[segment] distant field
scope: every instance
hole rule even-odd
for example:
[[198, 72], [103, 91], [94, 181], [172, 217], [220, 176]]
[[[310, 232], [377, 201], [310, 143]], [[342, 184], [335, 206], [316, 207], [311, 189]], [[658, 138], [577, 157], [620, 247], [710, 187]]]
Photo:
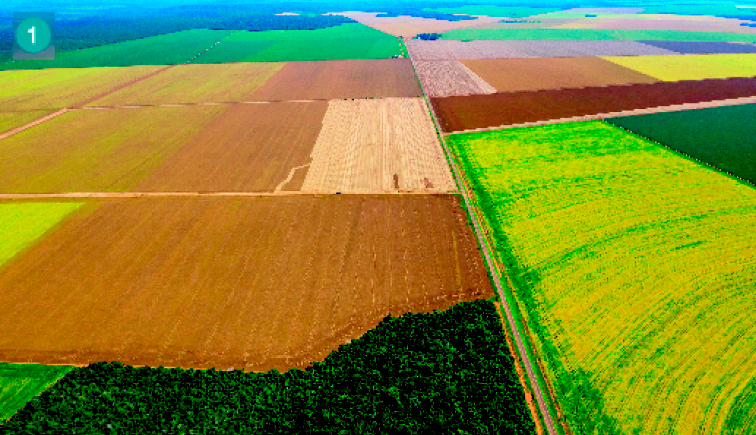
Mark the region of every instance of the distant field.
[[0, 273], [0, 306], [12, 307], [14, 316], [0, 316], [0, 361], [86, 364], [99, 361], [118, 361], [134, 365], [255, 370], [303, 368], [326, 357], [348, 339], [355, 339], [376, 326], [385, 316], [445, 309], [455, 304], [494, 296], [459, 196], [407, 195], [295, 195], [275, 197], [106, 200], [88, 213], [75, 215]]
[[601, 58], [589, 57], [572, 58], [526, 59], [487, 59], [463, 60], [462, 63], [500, 92], [504, 92], [600, 86], [640, 83], [651, 83], [660, 81], [652, 77], [607, 61]]
[[384, 98], [380, 99], [362, 99], [346, 101], [335, 100], [330, 102], [322, 122], [323, 127], [312, 151], [312, 161], [307, 171], [301, 190], [313, 192], [360, 192], [409, 191], [444, 192], [456, 189], [447, 161], [439, 143], [433, 123], [423, 98]]
[[756, 53], [756, 45], [726, 42], [712, 41], [639, 41], [645, 44], [654, 46], [683, 54], [703, 54], [726, 53]]
[[252, 32], [236, 31], [223, 41], [192, 61], [194, 63], [253, 62], [297, 61], [351, 59], [372, 59], [387, 58], [402, 54], [398, 38], [357, 23], [348, 23], [342, 25], [323, 29]]
[[463, 165], [496, 243], [496, 252], [515, 284], [517, 298], [546, 373], [573, 433], [673, 433], [682, 435], [740, 433], [749, 419], [735, 399], [754, 400], [750, 381], [756, 377], [756, 344], [751, 338], [756, 322], [752, 313], [756, 308], [752, 292], [756, 271], [756, 190], [607, 124], [597, 121], [448, 136], [448, 140]]
[[277, 63], [243, 63], [239, 64], [207, 65], [178, 65], [161, 73], [102, 98], [93, 101], [87, 106], [147, 105], [189, 103], [222, 102], [249, 101], [251, 95], [284, 65]]
[[0, 63], [0, 70], [31, 69], [62, 68], [76, 68], [141, 65], [161, 65], [182, 64], [187, 62], [199, 53], [204, 51], [231, 33], [231, 31], [198, 29], [184, 31], [146, 38], [56, 54], [56, 59], [51, 61], [34, 61], [30, 60]]
[[66, 218], [70, 214], [82, 205], [77, 203], [0, 203], [0, 267], [7, 261], [28, 247], [46, 232]]
[[482, 29], [468, 28], [446, 32], [441, 36], [445, 39], [474, 40], [600, 40], [657, 40], [680, 41], [720, 41], [743, 42], [756, 42], [756, 33], [701, 32], [692, 32], [668, 30], [618, 30], [596, 29]]
[[443, 97], [455, 95], [472, 95], [492, 93], [496, 92], [496, 89], [458, 60], [449, 60], [447, 61], [418, 61], [414, 62], [415, 67], [417, 74], [423, 85], [424, 90], [429, 97]]
[[287, 62], [280, 71], [274, 75], [251, 96], [256, 100], [342, 99], [355, 98], [396, 97], [418, 97], [422, 94], [411, 63], [408, 59], [368, 59], [363, 60], [314, 61], [308, 62]]
[[32, 128], [0, 141], [0, 193], [48, 193], [82, 191], [120, 191], [131, 188], [149, 175], [163, 160], [172, 155], [189, 140], [211, 123], [226, 109], [222, 106], [188, 106], [129, 109], [81, 110], [71, 111]]
[[12, 416], [30, 400], [53, 384], [71, 370], [72, 366], [53, 366], [30, 364], [21, 365], [0, 363], [0, 424]]
[[449, 132], [494, 127], [591, 115], [605, 114], [609, 116], [613, 112], [711, 101], [756, 96], [756, 77], [744, 78], [716, 79], [696, 81], [666, 82], [569, 89], [499, 93], [485, 95], [457, 96], [432, 99], [442, 130]]
[[609, 61], [659, 79], [667, 81], [694, 80], [700, 80], [713, 78], [746, 77], [756, 76], [756, 54], [703, 54], [699, 55], [671, 56], [657, 56], [609, 57], [603, 58]]
[[[287, 102], [229, 105], [225, 106], [222, 112], [196, 134], [184, 140], [179, 149], [134, 186], [135, 191], [246, 192], [274, 191], [280, 184], [283, 190], [298, 190], [297, 186], [286, 182], [289, 176], [298, 172], [306, 172], [307, 168], [300, 168], [310, 162], [310, 154], [321, 130], [323, 119], [328, 103], [324, 101], [314, 102]], [[167, 124], [160, 129], [162, 134], [176, 128], [173, 124]], [[191, 125], [185, 122], [177, 125]], [[169, 111], [173, 108], [160, 108]]]
[[53, 112], [52, 110], [33, 110], [35, 111], [21, 112], [0, 112], [0, 133], [6, 132], [22, 126], [41, 118]]
[[466, 6], [439, 8], [430, 9], [435, 11], [452, 14], [485, 15], [499, 17], [520, 18], [538, 14], [544, 14], [550, 12], [560, 10], [556, 8], [529, 7], [511, 6], [477, 5], [464, 5]]
[[660, 143], [684, 154], [723, 170], [731, 174], [756, 184], [756, 104], [744, 105], [626, 117], [607, 119], [608, 122]]
[[13, 111], [47, 109], [58, 109], [82, 103], [96, 96], [136, 79], [159, 70], [159, 66], [135, 66], [120, 68], [77, 68], [13, 71], [0, 72], [0, 82], [4, 83], [0, 90], [0, 111]]

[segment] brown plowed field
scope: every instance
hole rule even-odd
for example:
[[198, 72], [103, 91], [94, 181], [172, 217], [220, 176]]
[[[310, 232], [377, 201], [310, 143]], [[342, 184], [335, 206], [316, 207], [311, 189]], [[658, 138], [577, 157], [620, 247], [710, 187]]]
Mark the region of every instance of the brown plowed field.
[[455, 95], [475, 95], [480, 94], [495, 93], [496, 89], [464, 65], [458, 61], [454, 60], [450, 61], [417, 61], [415, 65], [418, 75], [428, 96], [435, 97], [443, 97]]
[[359, 192], [414, 191], [444, 192], [456, 189], [424, 100], [419, 98], [384, 98], [347, 101], [332, 100], [323, 121], [323, 128], [312, 151], [312, 161], [301, 189], [310, 192]]
[[655, 78], [621, 66], [600, 58], [590, 57], [576, 57], [570, 58], [497, 59], [486, 59], [464, 60], [460, 62], [500, 92], [506, 92], [602, 86], [638, 83], [653, 83], [661, 81]]
[[340, 99], [386, 97], [417, 97], [422, 95], [410, 59], [366, 59], [364, 60], [346, 60], [289, 62], [252, 95], [252, 99], [265, 101], [276, 100], [328, 99]]
[[142, 199], [102, 201], [75, 215], [0, 272], [0, 306], [5, 308], [0, 320], [0, 361], [63, 364], [81, 364], [114, 360], [133, 365], [233, 368], [260, 371], [306, 366], [324, 358], [341, 344], [375, 327], [384, 316], [444, 309], [459, 302], [494, 297], [476, 243], [456, 195], [330, 195], [260, 198]]
[[469, 96], [456, 96], [431, 99], [443, 131], [449, 132], [589, 115], [680, 104], [702, 102], [744, 97], [756, 96], [756, 77], [668, 82], [600, 87], [522, 92], [503, 93]]
[[287, 178], [292, 168], [310, 163], [310, 155], [319, 134], [328, 103], [320, 100], [319, 102], [285, 102], [230, 105], [226, 111], [187, 143], [176, 153], [153, 171], [135, 190], [140, 191], [240, 192], [272, 191]]

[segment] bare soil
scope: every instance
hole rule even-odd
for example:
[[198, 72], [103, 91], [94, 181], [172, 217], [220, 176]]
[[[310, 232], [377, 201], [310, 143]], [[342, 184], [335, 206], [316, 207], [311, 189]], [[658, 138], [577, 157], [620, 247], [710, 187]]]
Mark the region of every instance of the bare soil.
[[450, 61], [417, 61], [415, 65], [418, 75], [428, 96], [435, 97], [442, 97], [456, 95], [470, 95], [494, 93], [496, 89], [459, 61], [454, 60]]

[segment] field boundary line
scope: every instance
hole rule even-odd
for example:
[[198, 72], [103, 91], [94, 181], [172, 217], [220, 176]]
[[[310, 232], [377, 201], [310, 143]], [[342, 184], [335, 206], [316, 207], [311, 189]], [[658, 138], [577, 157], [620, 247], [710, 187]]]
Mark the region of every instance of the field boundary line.
[[61, 115], [71, 110], [67, 108], [63, 108], [36, 120], [30, 122], [22, 126], [16, 128], [4, 133], [0, 134], [0, 140], [5, 139], [21, 132], [43, 123]]
[[[535, 370], [526, 350], [521, 333], [514, 318], [510, 303], [506, 297], [500, 277], [494, 265], [493, 255], [483, 235], [478, 217], [472, 206], [471, 195], [468, 191], [468, 187], [464, 182], [451, 150], [446, 142], [432, 104], [429, 99], [420, 80], [412, 58], [412, 52], [408, 48], [408, 54], [425, 99], [435, 125], [442, 148], [447, 156], [450, 165], [457, 182], [458, 188], [462, 195], [488, 269], [507, 316], [508, 323], [518, 347], [518, 351], [523, 362], [539, 406], [542, 417], [549, 435], [558, 435], [550, 411], [540, 387]], [[508, 280], [508, 275], [504, 269], [504, 274]], [[515, 289], [509, 288], [513, 293]]]
[[214, 197], [270, 197], [293, 196], [309, 196], [332, 195], [338, 194], [343, 195], [440, 195], [458, 195], [458, 192], [412, 191], [368, 191], [348, 192], [326, 191], [280, 191], [276, 192], [78, 192], [60, 193], [4, 194], [0, 193], [0, 200], [31, 199], [81, 198], [98, 198], [107, 199], [130, 198], [169, 198]]
[[311, 163], [307, 163], [307, 164], [302, 165], [292, 168], [289, 173], [286, 179], [279, 184], [275, 189], [274, 192], [281, 192], [283, 187], [287, 184], [293, 179], [294, 175], [298, 169], [302, 169], [303, 168], [308, 167], [312, 164]]
[[659, 113], [665, 113], [690, 110], [750, 104], [756, 103], [756, 96], [729, 99], [715, 100], [704, 102], [651, 107], [642, 109], [637, 109], [580, 116], [522, 123], [479, 128], [475, 129], [462, 130], [442, 133], [446, 136], [454, 134], [462, 134], [518, 128], [534, 126], [576, 122], [595, 120], [602, 120], [609, 118], [650, 114]]

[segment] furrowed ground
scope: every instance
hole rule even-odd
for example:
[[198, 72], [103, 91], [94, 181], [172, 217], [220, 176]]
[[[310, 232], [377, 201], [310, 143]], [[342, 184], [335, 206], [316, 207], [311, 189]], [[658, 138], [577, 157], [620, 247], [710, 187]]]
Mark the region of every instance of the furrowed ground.
[[518, 302], [565, 417], [574, 433], [652, 433], [703, 434], [737, 433], [748, 418], [735, 399], [752, 401], [753, 389], [748, 382], [756, 376], [756, 345], [748, 337], [756, 324], [751, 313], [756, 307], [752, 293], [756, 272], [756, 190], [654, 144], [598, 121], [449, 136], [448, 140], [465, 169], [494, 238], [496, 252], [516, 284]]

